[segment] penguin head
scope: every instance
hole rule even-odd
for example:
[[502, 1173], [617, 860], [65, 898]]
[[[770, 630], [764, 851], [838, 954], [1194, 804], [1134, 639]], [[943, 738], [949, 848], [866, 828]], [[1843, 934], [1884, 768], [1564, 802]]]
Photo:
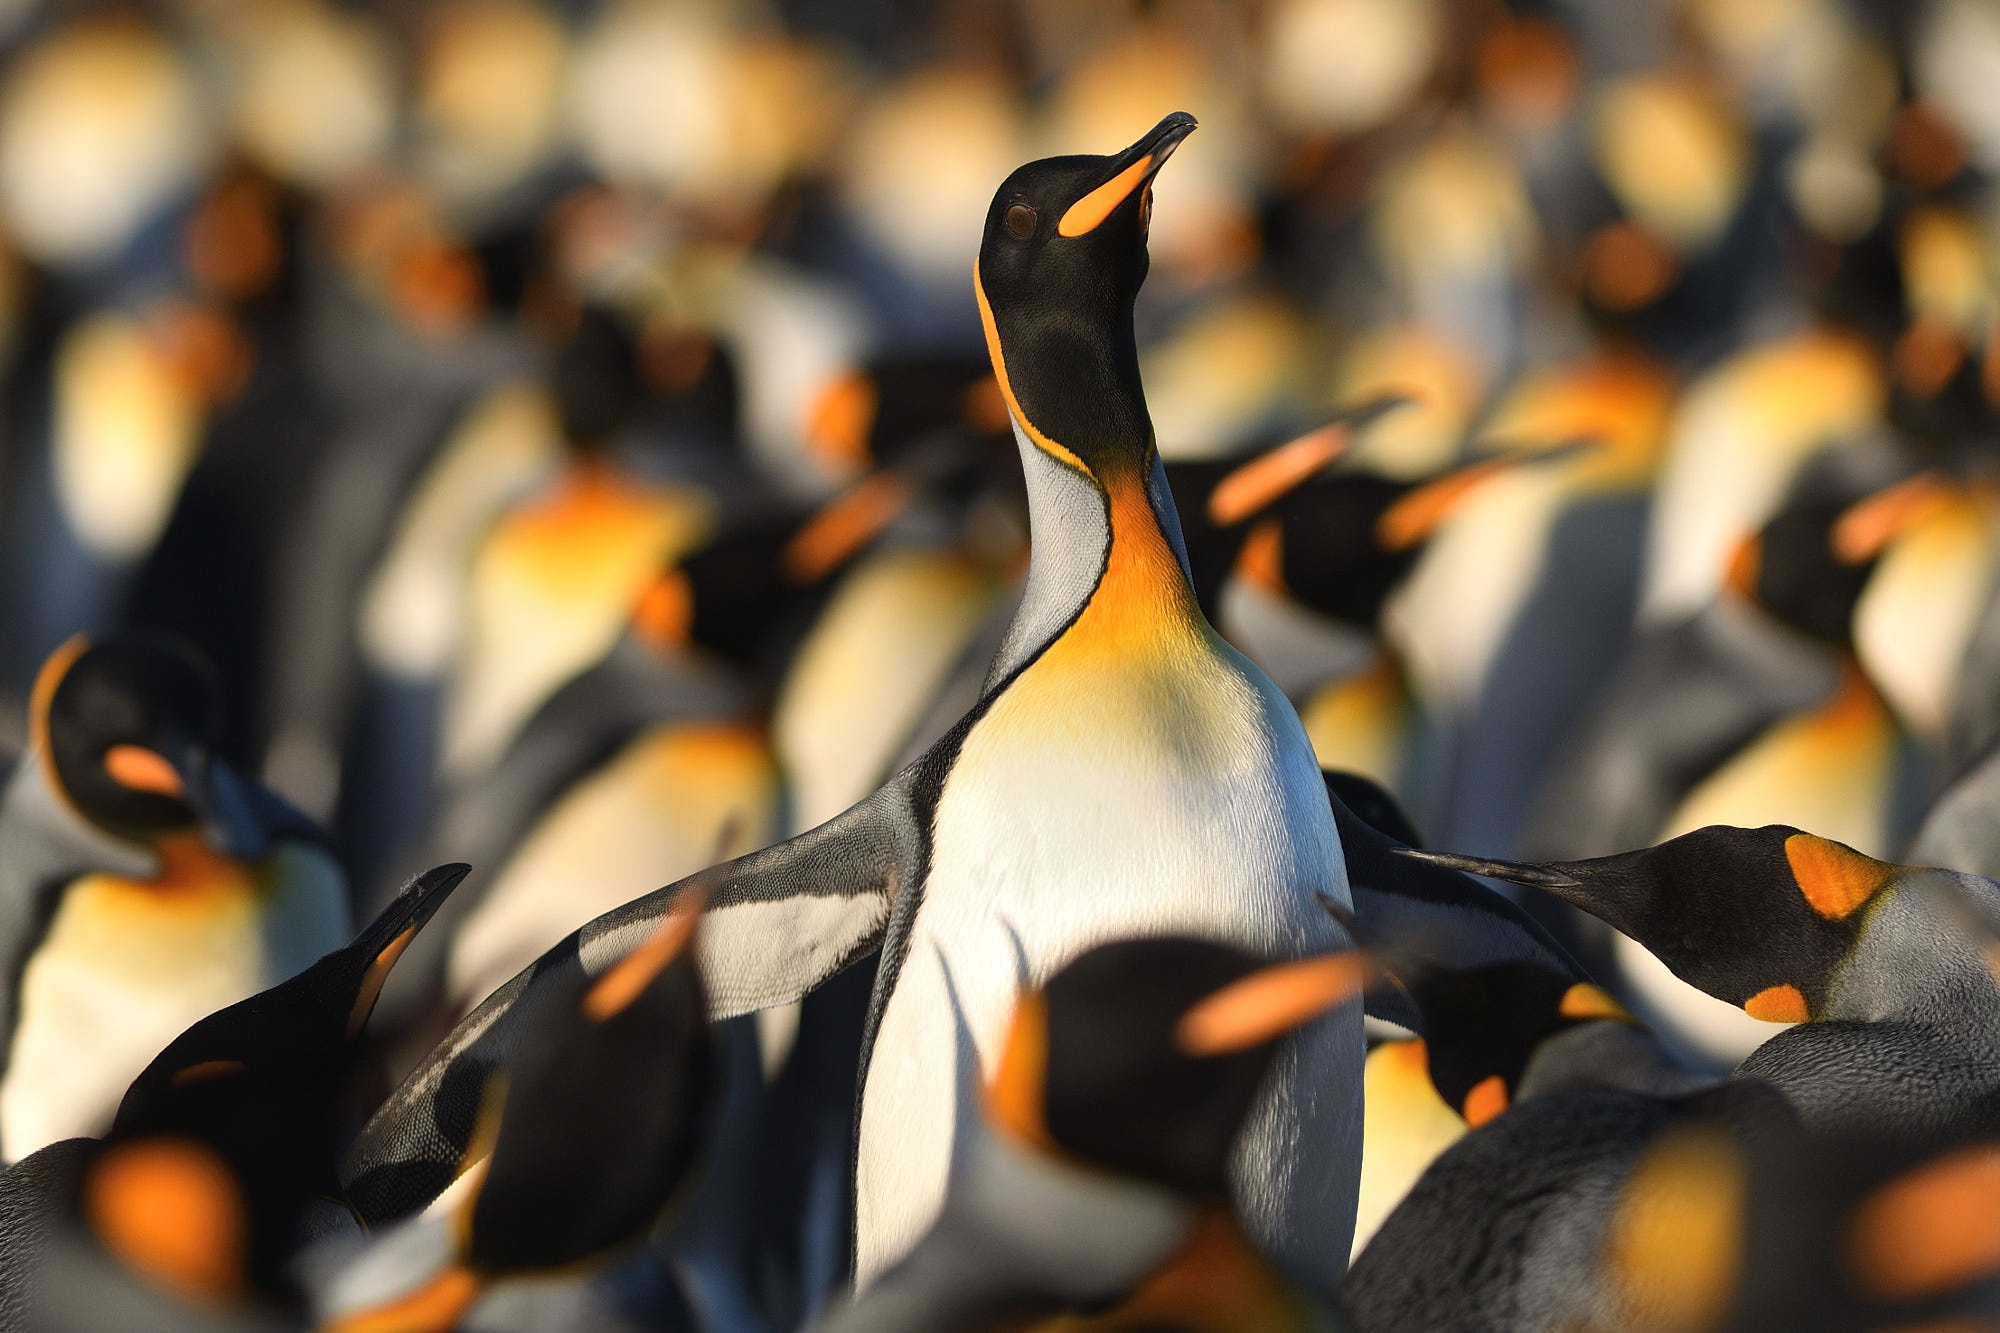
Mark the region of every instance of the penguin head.
[[639, 1237], [681, 1196], [700, 1162], [719, 1082], [706, 1019], [706, 1000], [691, 946], [701, 907], [683, 904], [637, 947], [598, 977], [581, 976], [568, 995], [554, 998], [511, 1071], [489, 1091], [483, 1136], [492, 1147], [487, 1172], [463, 1214], [464, 1266], [483, 1275], [551, 1269], [589, 1260]]
[[1017, 1005], [1000, 1062], [987, 1093], [988, 1116], [1005, 1132], [1030, 1145], [1205, 1198], [1223, 1194], [1231, 1147], [1260, 1087], [1282, 1035], [1361, 992], [1360, 955], [1342, 952], [1279, 965], [1227, 946], [1178, 937], [1124, 941], [1095, 948], [1076, 959]]
[[262, 837], [249, 826], [241, 782], [213, 757], [222, 722], [220, 687], [211, 669], [180, 644], [162, 637], [126, 634], [96, 642], [79, 635], [63, 645], [45, 662], [32, 693], [30, 709], [31, 744], [39, 751], [50, 784], [90, 823], [131, 841], [149, 842], [208, 826], [231, 851], [262, 854]]
[[1148, 270], [1147, 238], [1153, 177], [1197, 122], [1186, 113], [1176, 111], [1118, 155], [1045, 158], [1019, 168], [1000, 186], [988, 211], [974, 281], [996, 376], [1015, 419], [1037, 447], [1099, 479], [1144, 475], [1154, 436], [1142, 396], [1133, 323], [1134, 300]]
[[327, 955], [295, 977], [205, 1017], [168, 1044], [127, 1089], [106, 1142], [117, 1144], [168, 1140], [198, 1145], [227, 1163], [247, 1205], [249, 1272], [260, 1283], [274, 1282], [295, 1244], [299, 1209], [312, 1194], [336, 1198], [335, 1156], [341, 1098], [361, 1056], [361, 1033], [391, 969], [408, 945], [470, 870], [464, 863], [437, 867], [416, 877], [352, 943]]
[[1634, 1022], [1619, 1003], [1598, 987], [1552, 967], [1528, 960], [1512, 960], [1473, 968], [1431, 971], [1409, 985], [1421, 1017], [1429, 1077], [1439, 1096], [1474, 1129], [1497, 1116], [1514, 1102], [1521, 1080], [1540, 1045], [1549, 1038], [1595, 1020]]
[[1869, 907], [1894, 885], [1903, 868], [1875, 860], [1837, 842], [1781, 824], [1752, 829], [1717, 825], [1696, 830], [1650, 848], [1577, 862], [1515, 863], [1404, 849], [1402, 855], [1542, 889], [1609, 923], [1650, 950], [1683, 980], [1758, 1017], [1774, 1021], [1803, 1021], [1824, 1015], [1833, 975], [1861, 938]]

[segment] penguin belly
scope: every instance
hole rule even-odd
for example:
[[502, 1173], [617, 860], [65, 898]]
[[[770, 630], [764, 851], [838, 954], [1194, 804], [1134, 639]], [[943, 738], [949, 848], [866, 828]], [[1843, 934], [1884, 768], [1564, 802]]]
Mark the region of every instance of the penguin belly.
[[0, 1153], [12, 1162], [58, 1139], [105, 1132], [127, 1088], [159, 1051], [195, 1021], [293, 976], [348, 940], [349, 929], [342, 875], [329, 857], [314, 848], [288, 843], [254, 867], [224, 860], [188, 838], [189, 847], [165, 852], [166, 872], [158, 880], [142, 881], [97, 873], [68, 885], [45, 937], [24, 968], [6, 1075], [0, 1083]]
[[[1295, 713], [1266, 677], [1204, 627], [1191, 625], [1145, 651], [1106, 651], [1065, 634], [1003, 692], [967, 735], [935, 807], [931, 864], [898, 977], [883, 1012], [864, 1087], [857, 1180], [857, 1272], [864, 1285], [915, 1246], [935, 1220], [1002, 1045], [1006, 1020], [1021, 988], [1039, 985], [1086, 948], [1119, 938], [1180, 932], [1285, 957], [1339, 946], [1343, 936], [1314, 893], [1349, 901], [1344, 863], [1318, 769]], [[1359, 1006], [1344, 1006], [1290, 1037], [1236, 1153], [1236, 1196], [1254, 1235], [1331, 1282], [1344, 1270], [1358, 1181], [1363, 1049]]]

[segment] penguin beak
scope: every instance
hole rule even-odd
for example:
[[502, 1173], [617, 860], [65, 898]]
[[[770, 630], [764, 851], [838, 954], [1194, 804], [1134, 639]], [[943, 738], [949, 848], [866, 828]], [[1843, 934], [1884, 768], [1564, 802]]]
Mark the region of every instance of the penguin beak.
[[1086, 235], [1095, 229], [1132, 194], [1146, 187], [1178, 146], [1198, 126], [1195, 118], [1187, 112], [1175, 112], [1162, 119], [1155, 127], [1111, 161], [1106, 179], [1071, 205], [1058, 222], [1058, 235], [1070, 238]]
[[1413, 489], [1382, 513], [1377, 522], [1376, 540], [1384, 550], [1395, 552], [1410, 550], [1428, 539], [1466, 500], [1488, 482], [1518, 468], [1545, 465], [1603, 447], [1594, 441], [1579, 439], [1530, 453], [1501, 454], [1472, 461]]
[[1409, 848], [1393, 848], [1396, 855], [1463, 872], [1541, 889], [1562, 896], [1567, 896], [1565, 891], [1582, 889], [1582, 882], [1550, 867], [1528, 863], [1519, 863]]
[[1209, 1057], [1240, 1051], [1273, 1039], [1317, 1017], [1341, 1003], [1360, 995], [1373, 970], [1367, 958], [1359, 952], [1340, 952], [1267, 967], [1218, 990], [1191, 1008], [1178, 1025], [1176, 1036], [1179, 1047], [1190, 1056]]
[[1940, 511], [1956, 493], [1953, 484], [1935, 472], [1922, 472], [1858, 502], [1842, 513], [1829, 536], [1835, 554], [1844, 564], [1860, 565], [1878, 556], [1903, 533]]
[[448, 862], [416, 876], [381, 915], [357, 938], [354, 947], [368, 960], [349, 1015], [347, 1034], [351, 1040], [365, 1027], [388, 976], [407, 947], [463, 879], [471, 872], [470, 864]]
[[1317, 429], [1265, 452], [1226, 475], [1211, 493], [1207, 508], [1210, 520], [1220, 526], [1230, 526], [1248, 519], [1316, 475], [1346, 453], [1356, 432], [1387, 412], [1413, 401], [1402, 394], [1388, 394], [1366, 401]]

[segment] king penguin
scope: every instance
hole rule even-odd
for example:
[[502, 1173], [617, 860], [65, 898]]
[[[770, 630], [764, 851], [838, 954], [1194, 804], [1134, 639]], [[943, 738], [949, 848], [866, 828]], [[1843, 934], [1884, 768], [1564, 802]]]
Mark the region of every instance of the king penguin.
[[[1116, 156], [1048, 158], [1015, 171], [992, 200], [974, 276], [978, 305], [1029, 483], [1032, 543], [1028, 589], [976, 704], [940, 741], [870, 796], [811, 832], [700, 875], [711, 894], [699, 950], [715, 1019], [790, 1001], [878, 948], [881, 960], [864, 1041], [856, 1172], [857, 1269], [863, 1287], [925, 1234], [945, 1200], [954, 1148], [1001, 1049], [1013, 999], [1092, 945], [1114, 937], [1179, 932], [1275, 956], [1323, 952], [1346, 942], [1320, 897], [1351, 907], [1340, 843], [1310, 743], [1285, 696], [1207, 625], [1196, 604], [1139, 380], [1132, 307], [1146, 268], [1152, 178], [1196, 122], [1177, 112]], [[1285, 1041], [1232, 1162], [1231, 1189], [1253, 1238], [1294, 1269], [1331, 1284], [1344, 1268], [1359, 1170], [1361, 1007], [1349, 1001]], [[469, 1089], [518, 1050], [528, 999], [563, 977], [600, 972], [637, 943], [680, 894], [672, 885], [595, 919], [494, 993], [416, 1068], [365, 1129], [346, 1165], [350, 1201], [373, 1220], [419, 1208], [455, 1176], [478, 1113]]]
[[214, 755], [221, 722], [219, 687], [205, 667], [171, 640], [129, 634], [94, 643], [79, 635], [50, 656], [37, 681], [30, 704], [29, 747], [0, 797], [0, 1155], [14, 1161], [51, 1141], [106, 1129], [124, 1089], [162, 1047], [195, 1020], [293, 975], [345, 941], [349, 930], [345, 881], [317, 829], [266, 789], [246, 780]]
[[1752, 829], [1712, 825], [1646, 849], [1577, 862], [1513, 863], [1406, 849], [1402, 855], [1541, 888], [1593, 914], [1650, 948], [1682, 979], [1760, 1019], [1797, 1025], [1764, 1042], [1738, 1066], [1737, 1075], [1764, 1078], [1785, 1094], [1808, 1129], [1823, 1134], [1889, 1134], [1917, 1142], [1970, 1133], [1991, 1134], [2000, 1122], [2000, 996], [1982, 944], [1962, 924], [2000, 911], [2000, 885], [1971, 874], [1879, 862], [1840, 843], [1781, 824]]

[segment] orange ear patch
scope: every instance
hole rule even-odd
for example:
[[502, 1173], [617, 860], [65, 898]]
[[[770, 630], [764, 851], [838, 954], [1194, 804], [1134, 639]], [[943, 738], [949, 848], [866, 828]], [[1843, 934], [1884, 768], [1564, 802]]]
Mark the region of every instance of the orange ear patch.
[[1565, 992], [1558, 1005], [1558, 1012], [1562, 1017], [1578, 1020], [1608, 1019], [1630, 1023], [1637, 1021], [1616, 999], [1600, 988], [1590, 983], [1576, 983]]
[[1462, 1114], [1468, 1126], [1477, 1128], [1500, 1116], [1509, 1106], [1509, 1097], [1505, 1082], [1500, 1075], [1495, 1074], [1483, 1079], [1469, 1090], [1463, 1101]]
[[1785, 1023], [1799, 1023], [1809, 1021], [1808, 1007], [1802, 993], [1794, 986], [1783, 984], [1767, 988], [1750, 997], [1742, 1006], [1748, 1015], [1761, 1021]]
[[121, 744], [110, 747], [104, 754], [102, 764], [107, 774], [123, 786], [133, 790], [154, 793], [174, 798], [184, 797], [185, 789], [181, 777], [170, 761], [153, 750], [135, 744]]
[[1072, 238], [1087, 234], [1103, 222], [1132, 192], [1149, 173], [1153, 165], [1153, 156], [1149, 153], [1108, 181], [1086, 194], [1067, 209], [1058, 223], [1058, 232], [1062, 237]]
[[1267, 967], [1214, 992], [1189, 1010], [1178, 1025], [1177, 1041], [1183, 1051], [1194, 1056], [1211, 1056], [1242, 1050], [1279, 1036], [1358, 994], [1366, 983], [1367, 968], [1361, 954], [1337, 953]]
[[1056, 1150], [1044, 1117], [1048, 1043], [1046, 1000], [1038, 991], [1022, 994], [1013, 1014], [997, 1069], [985, 1092], [988, 1116], [995, 1125], [1023, 1143], [1049, 1151]]
[[108, 1148], [92, 1170], [84, 1188], [84, 1211], [94, 1232], [122, 1262], [151, 1281], [196, 1300], [220, 1298], [241, 1286], [247, 1242], [247, 1228], [242, 1197], [227, 1169], [211, 1151], [187, 1141], [160, 1138]]
[[1939, 1294], [2000, 1270], [2000, 1228], [1991, 1224], [2000, 1213], [2000, 1145], [1986, 1144], [1953, 1153], [1921, 1167], [1875, 1192], [1856, 1212], [1849, 1227], [1847, 1252], [1850, 1269], [1868, 1293], [1884, 1299], [1907, 1300]]
[[1787, 837], [1785, 847], [1787, 859], [1801, 892], [1819, 914], [1831, 920], [1842, 920], [1864, 904], [1894, 876], [1898, 867], [1864, 856], [1840, 843], [1810, 834], [1800, 833]]

